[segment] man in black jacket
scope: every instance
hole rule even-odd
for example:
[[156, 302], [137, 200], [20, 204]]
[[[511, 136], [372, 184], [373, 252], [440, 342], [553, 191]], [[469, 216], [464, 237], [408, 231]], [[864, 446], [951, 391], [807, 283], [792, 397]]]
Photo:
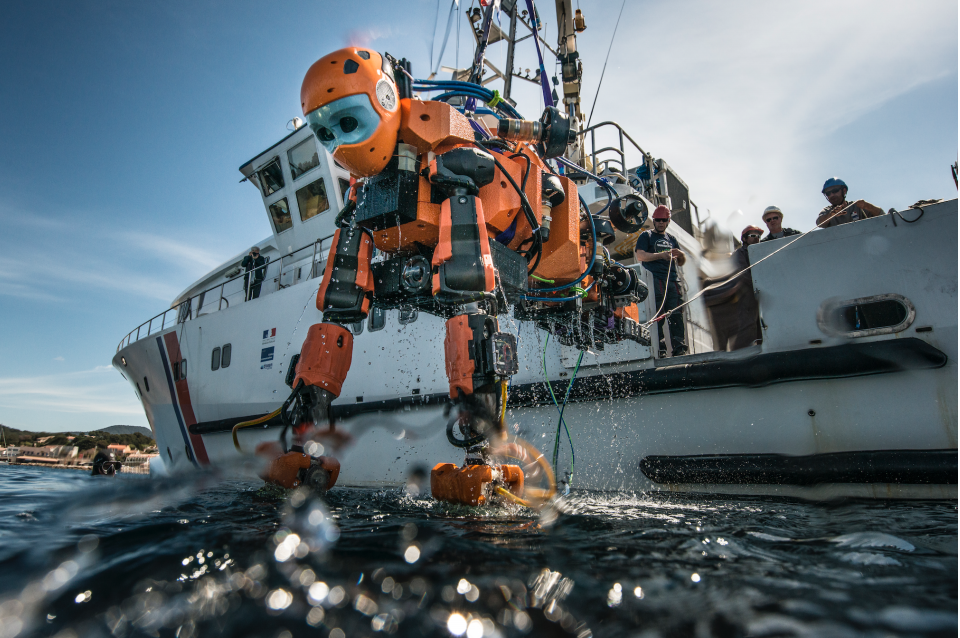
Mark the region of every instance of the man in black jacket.
[[[258, 298], [261, 290], [261, 286], [265, 275], [266, 262], [265, 258], [261, 257], [259, 247], [254, 246], [248, 255], [243, 258], [241, 265], [245, 270], [244, 279], [244, 288], [247, 292], [246, 296], [246, 300]], [[250, 275], [253, 270], [253, 280], [251, 284]]]
[[783, 214], [779, 208], [775, 206], [769, 206], [764, 211], [762, 218], [768, 229], [768, 234], [759, 241], [767, 241], [800, 234], [800, 231], [789, 228], [783, 228], [782, 225]]

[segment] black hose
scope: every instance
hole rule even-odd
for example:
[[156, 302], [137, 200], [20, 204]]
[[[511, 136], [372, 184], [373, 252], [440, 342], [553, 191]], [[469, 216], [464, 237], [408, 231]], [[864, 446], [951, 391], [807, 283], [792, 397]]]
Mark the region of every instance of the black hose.
[[463, 448], [469, 448], [485, 441], [486, 437], [481, 434], [476, 435], [470, 438], [464, 439], [459, 439], [454, 436], [453, 431], [453, 425], [459, 421], [459, 415], [449, 419], [446, 428], [446, 435], [449, 441], [453, 446]]
[[490, 153], [492, 159], [497, 167], [507, 179], [518, 194], [521, 201], [521, 207], [530, 226], [535, 240], [535, 244], [532, 250], [536, 249], [536, 256], [532, 267], [528, 268], [528, 275], [533, 274], [541, 261], [542, 253], [542, 242], [540, 226], [525, 193], [517, 184], [510, 174], [504, 168], [496, 158], [494, 153], [478, 142], [474, 142], [475, 146], [484, 151]]
[[281, 447], [284, 453], [288, 451], [286, 447], [285, 437], [287, 431], [292, 425], [287, 414], [287, 410], [292, 402], [298, 397], [304, 385], [303, 379], [300, 380], [290, 395], [281, 407], [280, 415], [283, 426], [279, 438]]

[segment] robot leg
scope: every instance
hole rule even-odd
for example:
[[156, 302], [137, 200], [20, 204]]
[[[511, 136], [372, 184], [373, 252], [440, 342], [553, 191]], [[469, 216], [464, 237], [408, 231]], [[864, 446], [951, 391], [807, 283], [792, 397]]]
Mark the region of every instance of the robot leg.
[[[455, 316], [447, 321], [445, 344], [446, 366], [451, 398], [455, 401], [457, 412], [447, 425], [447, 436], [451, 444], [465, 449], [466, 457], [462, 468], [446, 462], [436, 465], [431, 474], [431, 488], [434, 499], [470, 505], [482, 505], [495, 495], [498, 489], [506, 489], [518, 496], [523, 490], [523, 472], [518, 466], [489, 464], [485, 451], [490, 439], [503, 439], [506, 435], [503, 418], [505, 396], [503, 390], [508, 378], [518, 371], [515, 335], [500, 332], [496, 318], [482, 313], [469, 313]], [[459, 428], [459, 437], [453, 430]]]
[[368, 231], [354, 227], [338, 229], [335, 234], [317, 297], [317, 306], [323, 313], [324, 321], [309, 328], [296, 365], [296, 375], [293, 383], [294, 391], [282, 410], [282, 417], [293, 427], [294, 443], [289, 452], [274, 448], [263, 450], [265, 456], [274, 456], [264, 476], [267, 481], [287, 488], [308, 484], [322, 491], [334, 486], [339, 470], [339, 462], [330, 457], [311, 457], [304, 451], [304, 444], [311, 434], [325, 426], [330, 434], [334, 428], [330, 415], [330, 405], [340, 393], [352, 361], [353, 335], [342, 324], [362, 321], [368, 312], [373, 285], [370, 266], [374, 243]]

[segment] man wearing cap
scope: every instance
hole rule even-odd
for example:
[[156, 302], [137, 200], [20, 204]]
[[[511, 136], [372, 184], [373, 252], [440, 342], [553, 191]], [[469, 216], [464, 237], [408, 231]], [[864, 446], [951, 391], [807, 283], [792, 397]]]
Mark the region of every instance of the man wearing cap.
[[824, 184], [822, 192], [829, 203], [820, 213], [816, 223], [818, 227], [824, 228], [852, 222], [871, 217], [875, 217], [883, 214], [883, 210], [861, 199], [849, 204], [845, 198], [848, 190], [847, 186], [843, 180], [834, 177], [827, 180]]
[[[717, 349], [723, 351], [731, 351], [747, 347], [761, 339], [762, 335], [760, 327], [758, 303], [753, 289], [752, 271], [746, 270], [750, 264], [748, 250], [749, 246], [759, 243], [762, 232], [760, 228], [751, 225], [744, 228], [741, 234], [742, 246], [731, 255], [734, 273], [741, 273], [732, 279], [726, 281], [721, 285], [705, 292], [704, 299], [712, 320]], [[704, 284], [709, 285], [714, 282], [708, 281]]]
[[[679, 283], [679, 271], [686, 261], [685, 255], [680, 249], [676, 238], [666, 233], [670, 220], [670, 212], [666, 206], [660, 205], [655, 210], [652, 216], [654, 229], [640, 233], [635, 250], [635, 258], [653, 275], [654, 281], [655, 302], [658, 310], [658, 316], [676, 308], [683, 303]], [[673, 356], [678, 356], [686, 353], [684, 318], [681, 310], [670, 315], [669, 326]], [[666, 357], [666, 343], [663, 331], [664, 319], [658, 322], [659, 346], [659, 357]]]
[[[254, 245], [251, 249], [249, 254], [242, 259], [241, 266], [245, 269], [244, 280], [244, 288], [247, 292], [246, 296], [246, 300], [258, 298], [260, 293], [263, 279], [264, 280], [266, 260], [260, 256], [260, 248]], [[250, 274], [253, 270], [253, 283], [250, 282]]]
[[767, 235], [759, 240], [762, 242], [800, 234], [800, 231], [789, 228], [782, 228], [783, 213], [777, 206], [768, 206], [763, 213], [763, 220], [769, 231]]

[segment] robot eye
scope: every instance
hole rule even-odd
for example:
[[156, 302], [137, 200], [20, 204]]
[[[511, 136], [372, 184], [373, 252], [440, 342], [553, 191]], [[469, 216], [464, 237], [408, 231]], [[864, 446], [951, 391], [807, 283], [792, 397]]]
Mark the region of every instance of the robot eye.
[[354, 131], [358, 126], [358, 120], [353, 117], [348, 116], [341, 118], [339, 123], [341, 129], [344, 133], [348, 133]]
[[335, 136], [333, 134], [328, 128], [322, 127], [318, 127], [316, 131], [317, 136], [319, 137], [321, 141], [328, 142], [333, 141]]

